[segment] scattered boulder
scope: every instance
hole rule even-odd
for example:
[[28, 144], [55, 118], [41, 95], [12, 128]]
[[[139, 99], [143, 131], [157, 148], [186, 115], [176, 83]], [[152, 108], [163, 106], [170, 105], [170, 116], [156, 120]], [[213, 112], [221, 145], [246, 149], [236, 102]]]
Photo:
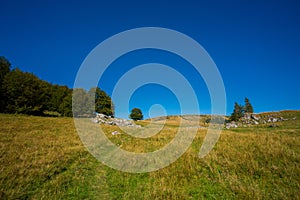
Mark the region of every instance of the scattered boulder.
[[251, 114], [251, 118], [255, 120], [255, 121], [259, 121], [260, 119], [260, 117], [254, 114]]
[[250, 113], [244, 113], [243, 119], [244, 118], [246, 120], [250, 120], [252, 116], [252, 114]]
[[278, 119], [273, 117], [270, 117], [267, 122], [270, 123], [274, 123], [278, 121]]
[[229, 123], [226, 123], [226, 129], [235, 128], [239, 127], [238, 126], [236, 122], [233, 121]]
[[117, 131], [114, 131], [110, 134], [114, 135], [121, 134]]

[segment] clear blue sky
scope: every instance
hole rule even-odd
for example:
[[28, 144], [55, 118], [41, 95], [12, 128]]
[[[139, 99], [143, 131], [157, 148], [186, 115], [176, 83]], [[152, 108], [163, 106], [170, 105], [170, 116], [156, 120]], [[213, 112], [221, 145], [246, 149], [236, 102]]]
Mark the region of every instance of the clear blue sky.
[[[243, 104], [244, 97], [248, 97], [252, 103], [256, 112], [273, 111], [288, 109], [300, 109], [300, 11], [300, 1], [212, 1], [155, 1], [52, 1], [11, 1], [1, 1], [0, 54], [10, 60], [14, 67], [18, 67], [24, 71], [32, 72], [39, 77], [52, 83], [73, 87], [75, 76], [83, 60], [94, 47], [107, 38], [122, 31], [134, 28], [152, 26], [173, 29], [181, 32], [193, 38], [205, 48], [215, 62], [223, 78], [227, 96], [227, 114], [231, 113], [235, 100]], [[130, 102], [130, 107], [141, 107], [147, 117], [147, 111], [152, 104], [159, 103], [165, 105], [168, 114], [178, 114], [178, 103], [172, 94], [168, 90], [157, 85], [148, 85], [136, 91]], [[164, 52], [154, 51], [143, 51], [116, 61], [120, 66], [124, 66], [124, 73], [135, 62], [161, 61], [175, 68], [179, 69], [183, 61]], [[200, 108], [203, 113], [210, 113], [210, 100], [206, 87], [190, 69], [180, 71], [191, 81], [200, 101]], [[120, 75], [122, 68], [117, 75], [113, 72], [107, 73], [100, 85], [104, 90], [110, 94], [113, 88], [112, 84]]]

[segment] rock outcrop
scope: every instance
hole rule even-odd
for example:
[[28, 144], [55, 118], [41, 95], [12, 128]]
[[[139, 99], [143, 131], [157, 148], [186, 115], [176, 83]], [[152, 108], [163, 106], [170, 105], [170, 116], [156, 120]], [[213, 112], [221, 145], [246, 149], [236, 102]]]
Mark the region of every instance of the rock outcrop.
[[107, 116], [103, 114], [97, 113], [95, 117], [94, 119], [93, 117], [93, 122], [101, 124], [113, 125], [120, 126], [131, 127], [138, 128], [142, 127], [140, 125], [136, 125], [132, 120], [123, 119], [119, 118], [115, 118], [108, 116]]
[[268, 127], [276, 127], [279, 125], [275, 125], [273, 124], [279, 122], [283, 121], [288, 120], [277, 114], [270, 114], [266, 115], [250, 113], [245, 113], [243, 117], [240, 118], [237, 122], [233, 121], [225, 124], [226, 129], [241, 127], [247, 127], [252, 125], [267, 124], [272, 124]]

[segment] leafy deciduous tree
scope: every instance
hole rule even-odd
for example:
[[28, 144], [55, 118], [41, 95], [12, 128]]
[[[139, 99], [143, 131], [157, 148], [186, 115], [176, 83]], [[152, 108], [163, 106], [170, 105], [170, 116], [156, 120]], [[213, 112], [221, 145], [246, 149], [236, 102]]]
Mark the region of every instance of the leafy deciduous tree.
[[[41, 80], [32, 73], [22, 72], [21, 70], [17, 69], [10, 71], [10, 63], [4, 57], [0, 57], [0, 112], [13, 113], [19, 113], [39, 115], [43, 115], [44, 111], [55, 111], [64, 116], [87, 116], [91, 116], [93, 111], [105, 114], [110, 116], [114, 116], [114, 107], [110, 97], [103, 91], [97, 87], [90, 90], [89, 93], [82, 89], [77, 89], [71, 90], [66, 86], [54, 85], [48, 82]], [[92, 108], [93, 100], [95, 104], [95, 108]]]
[[45, 103], [47, 100], [47, 98], [44, 86], [44, 82], [39, 79], [34, 75], [30, 73], [23, 72], [18, 69], [14, 69], [4, 77], [3, 84], [2, 83], [3, 91], [3, 95], [5, 96], [7, 103], [5, 111], [9, 113], [21, 113], [28, 114], [41, 115], [45, 109]]
[[0, 59], [0, 84], [1, 84], [4, 78], [10, 71], [11, 64], [10, 63], [5, 57], [1, 56]]
[[7, 59], [1, 56], [0, 59], [0, 112], [4, 112], [6, 104], [6, 97], [5, 97], [2, 84], [5, 77], [10, 71], [10, 69], [11, 65]]
[[130, 118], [136, 121], [136, 120], [140, 120], [143, 119], [143, 115], [141, 109], [137, 108], [133, 108], [131, 111], [131, 115], [130, 113], [129, 118]]
[[92, 105], [92, 99], [90, 95], [84, 89], [80, 88], [75, 88], [74, 90], [73, 88], [72, 105], [73, 117], [82, 117], [91, 116], [93, 112]]
[[71, 88], [70, 90], [67, 86], [53, 85], [49, 83], [48, 82], [47, 93], [49, 99], [46, 103], [47, 110], [52, 111], [58, 111], [61, 103], [63, 103], [64, 98], [70, 94], [71, 94]]
[[91, 96], [91, 98], [94, 98], [95, 102], [95, 110], [96, 112], [104, 114], [108, 116], [114, 116], [114, 107], [111, 98], [102, 90], [98, 87], [94, 88], [91, 88], [89, 92], [89, 93]]
[[63, 99], [58, 109], [58, 111], [62, 116], [71, 117], [73, 116], [72, 109], [72, 92], [69, 92]]

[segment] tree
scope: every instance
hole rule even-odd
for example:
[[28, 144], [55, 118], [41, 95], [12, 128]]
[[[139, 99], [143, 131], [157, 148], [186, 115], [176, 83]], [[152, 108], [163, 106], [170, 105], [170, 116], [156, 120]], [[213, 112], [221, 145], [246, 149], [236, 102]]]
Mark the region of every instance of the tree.
[[46, 103], [45, 101], [46, 106], [48, 111], [54, 111], [59, 112], [60, 108], [60, 106], [63, 102], [65, 97], [69, 95], [73, 96], [72, 95], [72, 90], [67, 87], [68, 86], [53, 85], [49, 83], [47, 83], [47, 95], [49, 99]]
[[245, 101], [244, 112], [249, 113], [253, 113], [253, 108], [248, 98], [246, 96]]
[[10, 63], [6, 58], [1, 56], [0, 59], [0, 83], [1, 85], [4, 78], [10, 71], [11, 64]]
[[[11, 65], [4, 57], [0, 57], [0, 112], [13, 113], [19, 113], [37, 115], [44, 115], [44, 111], [51, 111], [58, 112], [63, 116], [88, 117], [92, 116], [94, 110], [95, 111], [110, 116], [114, 116], [114, 106], [110, 97], [98, 87], [93, 88], [88, 92], [83, 89], [76, 88], [72, 90], [66, 86], [54, 85], [46, 81], [40, 79], [31, 73], [23, 72], [17, 68], [11, 71], [10, 69]], [[92, 105], [96, 105], [93, 109]]]
[[133, 108], [131, 111], [131, 115], [130, 113], [129, 118], [133, 119], [134, 121], [143, 119], [143, 115], [141, 110], [138, 108]]
[[5, 97], [2, 84], [3, 84], [3, 81], [5, 77], [10, 71], [11, 64], [9, 62], [6, 58], [2, 57], [0, 57], [0, 112], [4, 112], [6, 105], [6, 97]]
[[80, 88], [75, 88], [74, 90], [73, 88], [72, 102], [72, 106], [73, 116], [76, 117], [87, 117], [92, 116], [93, 111], [92, 106], [92, 99], [91, 97], [84, 89]]
[[72, 109], [72, 92], [68, 93], [68, 95], [64, 97], [59, 107], [58, 112], [63, 116], [67, 117], [71, 117], [73, 116]]
[[23, 72], [18, 69], [14, 69], [5, 76], [2, 86], [3, 90], [3, 94], [6, 98], [6, 104], [5, 111], [9, 113], [18, 113], [38, 115], [42, 115], [45, 108], [45, 103], [48, 99], [47, 98], [45, 89], [44, 82], [31, 73], [27, 73]]
[[94, 98], [95, 102], [95, 110], [96, 112], [104, 114], [108, 116], [114, 116], [114, 107], [111, 98], [102, 90], [98, 87], [94, 88], [91, 88], [89, 92], [89, 93], [91, 96], [91, 98]]
[[233, 121], [237, 121], [242, 117], [243, 113], [243, 107], [236, 102], [235, 103], [233, 113], [231, 115], [230, 120]]
[[245, 100], [245, 104], [244, 106], [240, 105], [236, 102], [235, 102], [233, 114], [232, 112], [230, 119], [232, 121], [237, 121], [246, 113], [253, 113], [253, 108], [248, 98], [246, 96]]

